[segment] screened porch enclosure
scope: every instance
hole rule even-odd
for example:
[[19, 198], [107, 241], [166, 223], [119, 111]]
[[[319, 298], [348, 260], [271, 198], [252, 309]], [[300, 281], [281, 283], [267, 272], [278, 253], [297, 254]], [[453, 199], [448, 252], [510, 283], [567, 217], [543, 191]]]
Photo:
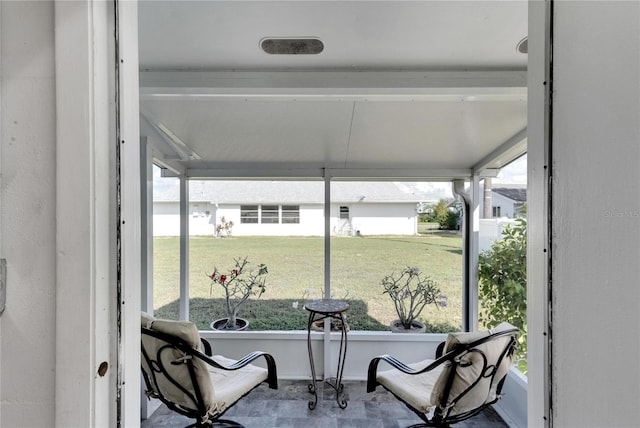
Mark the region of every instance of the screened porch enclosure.
[[[332, 198], [335, 183], [446, 183], [463, 207], [460, 227], [458, 319], [452, 325], [466, 331], [478, 328], [477, 278], [480, 182], [526, 152], [527, 130], [527, 55], [517, 49], [527, 34], [527, 2], [201, 2], [145, 1], [139, 3], [140, 123], [145, 221], [143, 309], [153, 308], [153, 197], [149, 183], [153, 182], [153, 164], [161, 168], [163, 177], [173, 177], [178, 183], [180, 215], [178, 253], [180, 259], [177, 317], [188, 320], [190, 288], [197, 281], [189, 271], [190, 259], [189, 218], [193, 216], [190, 194], [198, 180], [314, 182], [319, 190], [315, 229], [320, 260], [314, 268], [314, 293], [342, 296], [339, 274], [347, 269], [335, 255], [336, 229], [356, 240], [358, 231], [365, 236], [365, 223], [347, 225], [357, 215], [356, 206]], [[381, 331], [351, 331], [345, 377], [362, 380], [367, 357], [396, 350], [400, 357], [410, 357], [417, 349], [434, 348], [445, 335], [441, 333], [402, 337]], [[203, 329], [203, 335], [239, 352], [256, 341], [287, 360], [281, 376], [292, 379], [308, 377], [308, 360], [286, 358], [300, 353], [307, 331], [254, 331], [222, 334]], [[308, 213], [302, 202], [236, 201], [238, 217], [233, 219], [237, 240], [254, 235], [246, 231], [284, 226], [294, 231]], [[325, 49], [319, 54], [273, 55], [260, 49], [262, 39], [273, 37], [303, 37], [320, 38]], [[335, 372], [333, 357], [337, 344], [333, 332], [314, 335], [315, 354], [322, 372]], [[200, 213], [225, 212], [226, 206], [198, 207]]]

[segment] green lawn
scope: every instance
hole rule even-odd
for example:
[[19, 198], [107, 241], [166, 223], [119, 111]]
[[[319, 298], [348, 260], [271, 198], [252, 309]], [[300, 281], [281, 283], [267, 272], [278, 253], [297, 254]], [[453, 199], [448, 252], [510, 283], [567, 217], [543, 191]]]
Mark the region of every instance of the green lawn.
[[[417, 266], [437, 281], [443, 293], [448, 296], [448, 306], [442, 309], [430, 304], [419, 319], [427, 323], [430, 331], [439, 332], [459, 330], [461, 322], [462, 254], [460, 233], [434, 230], [427, 225], [421, 225], [420, 236], [384, 236], [337, 238], [331, 239], [331, 280], [333, 297], [346, 299], [352, 304], [347, 316], [352, 330], [386, 330], [389, 322], [396, 318], [391, 299], [383, 293], [380, 281], [384, 275], [407, 266]], [[191, 237], [190, 242], [190, 317], [202, 329], [207, 329], [211, 321], [224, 316], [222, 290], [219, 286], [212, 289], [206, 274], [214, 269], [227, 270], [233, 266], [233, 258], [248, 256], [252, 263], [263, 263], [268, 266], [267, 289], [260, 299], [252, 298], [240, 309], [240, 315], [250, 321], [250, 329], [258, 330], [306, 329], [307, 312], [303, 308], [304, 301], [323, 297], [324, 238], [308, 237], [238, 237], [219, 239], [208, 237]], [[154, 242], [154, 306], [158, 317], [177, 318], [177, 301], [179, 294], [179, 238], [155, 237]]]

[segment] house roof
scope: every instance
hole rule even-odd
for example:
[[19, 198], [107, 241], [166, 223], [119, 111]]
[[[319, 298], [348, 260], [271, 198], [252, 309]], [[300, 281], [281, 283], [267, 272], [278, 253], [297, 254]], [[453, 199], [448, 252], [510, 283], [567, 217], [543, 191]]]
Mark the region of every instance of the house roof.
[[[204, 202], [234, 204], [242, 203], [263, 204], [309, 203], [318, 204], [324, 202], [324, 183], [320, 181], [243, 181], [210, 180], [206, 181], [189, 181], [189, 197], [191, 202]], [[443, 187], [430, 183], [382, 182], [332, 182], [332, 201], [340, 203], [403, 203], [433, 202], [443, 198], [451, 198], [451, 191]], [[179, 190], [176, 180], [161, 180], [160, 184], [154, 186], [154, 201], [174, 202], [179, 200]]]
[[527, 191], [526, 186], [520, 185], [503, 185], [500, 187], [496, 187], [492, 188], [492, 191], [516, 202], [526, 202], [527, 198]]

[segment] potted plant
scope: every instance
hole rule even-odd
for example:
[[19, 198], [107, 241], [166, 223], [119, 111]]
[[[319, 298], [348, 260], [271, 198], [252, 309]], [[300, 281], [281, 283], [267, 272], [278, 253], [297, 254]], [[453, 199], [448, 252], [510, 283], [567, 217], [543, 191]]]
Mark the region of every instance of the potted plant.
[[425, 324], [418, 321], [416, 319], [428, 304], [436, 304], [436, 306], [446, 306], [446, 297], [442, 294], [435, 281], [428, 276], [420, 272], [420, 269], [416, 267], [407, 267], [397, 274], [393, 273], [384, 277], [381, 282], [385, 293], [389, 295], [394, 304], [398, 319], [391, 322], [391, 330], [399, 332], [423, 332], [427, 330]]
[[213, 274], [207, 275], [211, 280], [211, 292], [213, 289], [214, 285], [222, 287], [224, 291], [225, 307], [227, 312], [226, 317], [211, 323], [211, 328], [219, 330], [239, 330], [246, 329], [248, 325], [248, 321], [237, 317], [239, 308], [250, 296], [255, 295], [259, 297], [265, 290], [265, 283], [267, 271], [267, 266], [263, 264], [258, 264], [256, 269], [251, 269], [248, 257], [234, 259], [235, 265], [228, 272], [224, 273], [215, 268]]

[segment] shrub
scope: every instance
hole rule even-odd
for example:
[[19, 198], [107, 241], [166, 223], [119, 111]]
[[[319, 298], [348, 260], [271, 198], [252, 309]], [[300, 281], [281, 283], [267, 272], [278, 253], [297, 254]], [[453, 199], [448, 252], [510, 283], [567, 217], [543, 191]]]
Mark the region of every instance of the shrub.
[[457, 210], [453, 210], [449, 208], [446, 200], [441, 199], [438, 203], [434, 210], [434, 219], [439, 223], [440, 229], [447, 230], [454, 230], [458, 229], [458, 222], [460, 214]]
[[521, 330], [521, 334], [516, 355], [516, 359], [519, 369], [526, 374], [526, 333], [527, 329], [526, 312], [527, 308], [526, 299], [526, 286], [527, 274], [526, 270], [527, 222], [525, 218], [517, 218], [514, 225], [507, 225], [502, 231], [502, 239], [494, 242], [490, 249], [480, 254], [479, 261], [479, 276], [480, 322], [490, 329], [505, 320]]
[[428, 304], [434, 304], [442, 306], [446, 306], [446, 296], [442, 294], [436, 282], [427, 275], [421, 272], [418, 267], [407, 267], [397, 274], [393, 273], [384, 277], [381, 282], [384, 289], [383, 294], [388, 294], [392, 300], [401, 324], [405, 329], [410, 330], [415, 320], [421, 313]]
[[456, 211], [449, 211], [447, 216], [443, 224], [440, 225], [442, 229], [449, 230], [455, 230], [459, 229], [459, 225], [460, 213]]

